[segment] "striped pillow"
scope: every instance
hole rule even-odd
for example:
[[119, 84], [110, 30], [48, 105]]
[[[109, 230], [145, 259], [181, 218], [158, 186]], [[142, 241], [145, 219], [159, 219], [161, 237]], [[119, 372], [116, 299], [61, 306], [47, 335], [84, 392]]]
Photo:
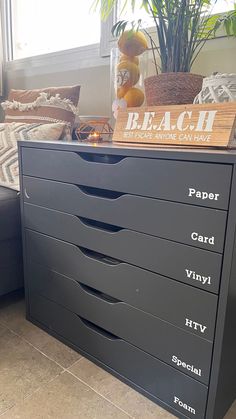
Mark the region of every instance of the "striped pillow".
[[7, 100], [1, 104], [5, 112], [5, 122], [44, 123], [62, 123], [66, 124], [70, 127], [72, 127], [74, 123], [80, 92], [80, 86], [68, 86], [64, 87], [54, 87], [42, 89], [28, 90], [11, 90]]
[[39, 141], [44, 140], [50, 141], [59, 140], [63, 135], [65, 124], [61, 123], [45, 124], [40, 124], [4, 123], [0, 123], [0, 185], [14, 189], [19, 190], [19, 174], [18, 159], [17, 140], [37, 140]]

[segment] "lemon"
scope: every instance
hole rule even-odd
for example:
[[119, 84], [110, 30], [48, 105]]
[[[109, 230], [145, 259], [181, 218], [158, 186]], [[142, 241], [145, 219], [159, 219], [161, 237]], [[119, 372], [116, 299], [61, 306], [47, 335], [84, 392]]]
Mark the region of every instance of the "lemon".
[[144, 101], [144, 94], [141, 89], [135, 87], [131, 87], [124, 96], [124, 98], [127, 103], [127, 107], [138, 107], [142, 105]]
[[124, 97], [124, 96], [127, 92], [129, 88], [130, 87], [122, 86], [120, 87], [118, 87], [117, 90], [117, 98], [120, 99]]
[[124, 31], [120, 37], [118, 41], [118, 47], [120, 51], [124, 54], [128, 56], [132, 56], [133, 57], [142, 54], [148, 47], [147, 41], [145, 35], [140, 31], [135, 31], [129, 30], [131, 31]]
[[124, 61], [130, 61], [137, 65], [138, 67], [139, 63], [139, 58], [136, 56], [128, 56], [124, 54], [121, 54], [119, 61], [121, 62]]
[[126, 87], [126, 88], [130, 87], [134, 85], [138, 82], [140, 75], [139, 67], [135, 64], [130, 61], [123, 61], [118, 64], [117, 69], [117, 86], [118, 88], [122, 87]]

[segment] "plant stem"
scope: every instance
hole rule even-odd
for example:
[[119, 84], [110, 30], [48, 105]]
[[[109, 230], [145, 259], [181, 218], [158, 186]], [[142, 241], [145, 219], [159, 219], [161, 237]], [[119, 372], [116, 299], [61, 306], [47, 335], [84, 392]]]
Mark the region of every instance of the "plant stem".
[[144, 31], [149, 38], [151, 43], [151, 48], [154, 62], [156, 73], [157, 74], [159, 74], [157, 60], [156, 62], [155, 49], [156, 49], [159, 55], [160, 55], [160, 54], [157, 47], [152, 38], [149, 34], [147, 30], [144, 29]]

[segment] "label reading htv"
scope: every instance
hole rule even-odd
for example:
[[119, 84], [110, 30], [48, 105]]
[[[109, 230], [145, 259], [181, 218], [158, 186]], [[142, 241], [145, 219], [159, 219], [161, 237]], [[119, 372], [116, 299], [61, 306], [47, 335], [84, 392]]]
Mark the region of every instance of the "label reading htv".
[[207, 328], [207, 326], [205, 326], [194, 321], [187, 318], [185, 320], [185, 326], [186, 326], [197, 331], [199, 331], [203, 334], [204, 334]]

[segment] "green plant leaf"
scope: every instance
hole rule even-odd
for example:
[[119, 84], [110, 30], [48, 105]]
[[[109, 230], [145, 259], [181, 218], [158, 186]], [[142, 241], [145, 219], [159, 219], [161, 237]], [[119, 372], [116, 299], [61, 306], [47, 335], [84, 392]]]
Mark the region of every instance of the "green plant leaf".
[[[228, 36], [232, 35], [236, 36], [236, 2], [232, 11], [222, 14], [211, 15], [212, 4], [212, 0], [120, 0], [123, 11], [128, 5], [129, 7], [140, 6], [152, 18], [158, 39], [158, 48], [156, 45], [150, 33], [147, 32], [150, 42], [153, 54], [158, 54], [161, 61], [161, 68], [162, 72], [167, 72], [190, 71], [193, 63], [201, 51], [207, 40], [213, 38], [220, 27], [223, 28]], [[114, 36], [118, 36], [125, 30], [129, 28], [132, 30], [139, 30], [142, 26], [141, 19], [137, 22], [133, 21], [129, 22], [122, 20], [113, 25], [112, 32]], [[118, 0], [101, 0], [101, 4], [98, 0], [92, 0], [97, 8], [100, 3], [102, 16], [108, 16], [118, 4]]]

